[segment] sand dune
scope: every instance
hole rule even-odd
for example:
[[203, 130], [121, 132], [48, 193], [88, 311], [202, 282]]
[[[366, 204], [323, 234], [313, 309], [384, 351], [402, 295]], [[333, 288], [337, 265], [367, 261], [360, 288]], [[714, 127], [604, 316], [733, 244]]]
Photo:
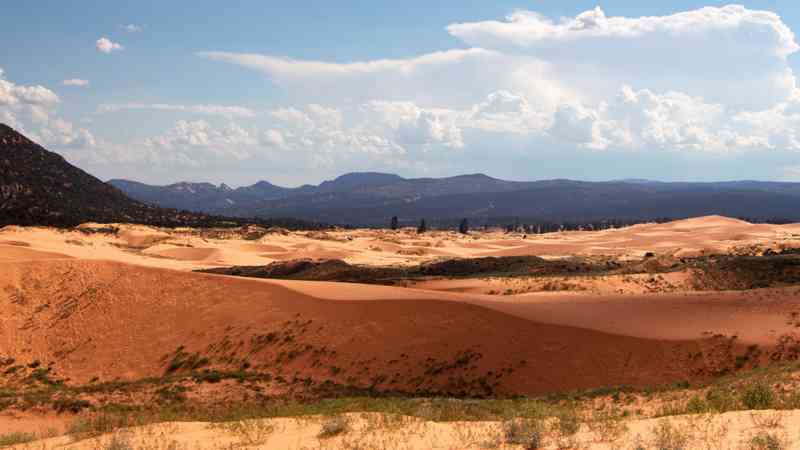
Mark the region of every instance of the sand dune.
[[[721, 253], [754, 247], [763, 249], [800, 246], [795, 236], [800, 234], [800, 224], [780, 225], [752, 224], [733, 219], [712, 216], [661, 224], [644, 224], [626, 228], [598, 231], [554, 233], [538, 235], [507, 234], [499, 231], [477, 232], [465, 236], [452, 232], [433, 231], [420, 236], [412, 230], [355, 230], [327, 232], [322, 240], [319, 235], [304, 233], [270, 233], [255, 241], [201, 235], [192, 230], [165, 231], [143, 226], [118, 225], [118, 234], [87, 233], [39, 228], [6, 227], [0, 230], [0, 242], [14, 242], [27, 244], [29, 249], [86, 259], [107, 259], [151, 266], [187, 270], [224, 265], [262, 265], [277, 261], [301, 258], [329, 258], [342, 259], [351, 264], [376, 265], [412, 265], [443, 258], [493, 256], [520, 256], [533, 255], [554, 258], [576, 255], [606, 255], [622, 258], [638, 258], [649, 252], [689, 256], [704, 253]], [[89, 224], [84, 230], [109, 227]], [[168, 248], [166, 255], [157, 253]]]
[[[798, 226], [753, 225], [716, 216], [664, 224], [647, 224], [623, 229], [528, 236], [490, 232], [464, 236], [441, 231], [418, 236], [411, 231], [353, 230], [323, 234], [273, 233], [254, 241], [205, 235], [191, 230], [162, 231], [146, 227], [120, 226], [118, 232], [57, 231], [43, 228], [5, 227], [0, 234], [0, 312], [6, 318], [0, 328], [0, 347], [22, 362], [52, 361], [55, 372], [77, 382], [92, 379], [136, 378], [164, 374], [166, 358], [179, 347], [207, 355], [213, 364], [248, 364], [258, 370], [385, 390], [458, 392], [490, 390], [494, 393], [532, 394], [621, 384], [648, 385], [704, 377], [725, 369], [752, 344], [762, 346], [765, 360], [776, 342], [793, 330], [792, 315], [800, 311], [797, 291], [791, 288], [738, 292], [616, 295], [548, 293], [504, 296], [480, 295], [480, 282], [448, 279], [438, 283], [474, 283], [460, 292], [445, 292], [432, 281], [432, 290], [334, 283], [241, 279], [188, 272], [216, 265], [254, 265], [301, 257], [341, 257], [353, 264], [416, 264], [436, 258], [440, 251], [466, 257], [487, 254], [541, 254], [554, 256], [603, 253], [629, 259], [655, 249], [669, 253], [692, 248], [726, 251], [742, 246], [764, 248], [793, 247]], [[267, 335], [291, 338], [286, 344], [261, 346], [254, 344]], [[242, 343], [222, 356], [218, 348], [226, 342]], [[370, 248], [383, 239], [392, 252]]]
[[578, 293], [543, 293], [510, 297], [398, 288], [389, 286], [360, 285], [350, 284], [344, 290], [339, 283], [286, 280], [263, 280], [264, 283], [276, 285], [316, 298], [340, 301], [369, 301], [384, 300], [405, 301], [431, 299], [477, 305], [535, 322], [569, 326], [620, 335], [659, 340], [693, 340], [706, 338], [715, 334], [737, 336], [741, 343], [771, 346], [781, 336], [795, 332], [796, 327], [789, 320], [794, 312], [800, 312], [800, 288], [771, 289], [736, 292], [711, 292], [639, 295], [598, 295]]
[[[263, 370], [287, 374], [298, 373], [320, 380], [331, 378], [329, 367], [340, 367], [341, 373], [333, 378], [356, 385], [406, 391], [429, 390], [448, 392], [473, 389], [487, 382], [496, 393], [530, 394], [622, 384], [647, 385], [703, 376], [722, 361], [695, 361], [689, 357], [709, 344], [698, 341], [645, 339], [532, 320], [518, 313], [506, 314], [497, 308], [466, 302], [441, 301], [420, 291], [410, 296], [401, 288], [386, 288], [384, 301], [372, 287], [347, 286], [354, 298], [370, 297], [374, 300], [321, 300], [329, 286], [316, 284], [290, 289], [280, 283], [181, 272], [98, 261], [38, 261], [34, 263], [4, 263], [0, 278], [0, 307], [6, 320], [0, 334], [0, 346], [21, 361], [52, 361], [56, 372], [73, 380], [132, 378], [161, 375], [164, 371], [164, 357], [180, 346], [216, 358], [212, 348], [226, 340], [245, 343], [235, 354]], [[301, 350], [307, 346], [335, 351], [316, 366], [307, 353], [280, 364], [275, 361], [279, 351]], [[289, 333], [294, 337], [290, 346], [257, 350], [250, 343], [269, 333]]]
[[72, 257], [65, 254], [33, 250], [25, 247], [4, 245], [0, 245], [0, 261], [40, 260], [55, 259], [68, 259]]
[[184, 261], [202, 261], [214, 259], [220, 254], [220, 250], [213, 248], [189, 248], [162, 246], [158, 246], [159, 248], [152, 248], [147, 249], [146, 254], [153, 255]]

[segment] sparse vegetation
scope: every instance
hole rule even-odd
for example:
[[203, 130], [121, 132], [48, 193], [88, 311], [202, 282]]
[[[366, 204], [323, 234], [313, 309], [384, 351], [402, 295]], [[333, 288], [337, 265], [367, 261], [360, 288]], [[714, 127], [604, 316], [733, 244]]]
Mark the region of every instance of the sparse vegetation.
[[327, 419], [322, 423], [320, 431], [317, 436], [319, 439], [324, 439], [336, 436], [347, 432], [350, 426], [348, 417], [341, 415], [337, 415]]
[[36, 435], [32, 433], [16, 432], [12, 432], [10, 433], [0, 434], [0, 447], [12, 446], [14, 445], [27, 443], [33, 441], [37, 439]]
[[742, 393], [741, 400], [743, 405], [748, 409], [752, 410], [771, 409], [776, 405], [776, 398], [771, 386], [762, 381], [756, 381], [745, 389]]
[[104, 446], [104, 450], [135, 450], [127, 436], [121, 433], [115, 433], [112, 437], [110, 441]]
[[251, 420], [240, 420], [212, 425], [216, 428], [221, 429], [238, 437], [242, 445], [252, 446], [264, 444], [275, 431], [275, 427], [265, 419], [253, 419]]
[[667, 419], [661, 419], [651, 431], [652, 437], [652, 447], [656, 450], [684, 450], [688, 448], [690, 439], [688, 431], [679, 428]]
[[527, 450], [532, 450], [541, 448], [544, 443], [544, 427], [541, 421], [537, 419], [514, 419], [505, 422], [503, 426], [504, 440], [505, 444], [520, 445]]
[[748, 450], [782, 450], [786, 448], [785, 439], [774, 433], [760, 432], [749, 439], [745, 444], [745, 448]]

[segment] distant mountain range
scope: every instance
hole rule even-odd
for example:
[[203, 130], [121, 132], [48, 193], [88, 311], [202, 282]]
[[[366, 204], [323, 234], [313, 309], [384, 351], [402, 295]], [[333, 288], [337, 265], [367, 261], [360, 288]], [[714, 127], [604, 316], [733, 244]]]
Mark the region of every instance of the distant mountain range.
[[636, 179], [602, 182], [587, 182], [562, 179], [526, 182], [499, 180], [480, 173], [443, 178], [405, 178], [392, 174], [367, 172], [346, 174], [317, 186], [306, 185], [295, 188], [280, 187], [265, 181], [234, 189], [224, 185], [217, 186], [209, 183], [178, 183], [165, 186], [154, 186], [126, 180], [109, 180], [111, 184], [137, 200], [162, 206], [235, 216], [292, 217], [334, 224], [365, 226], [386, 226], [392, 216], [399, 216], [401, 224], [413, 224], [424, 218], [431, 224], [451, 225], [462, 218], [468, 218], [473, 225], [497, 225], [512, 222], [588, 223], [613, 220], [627, 222], [718, 214], [727, 216], [770, 221], [800, 220], [800, 183], [747, 181], [696, 183], [692, 182], [664, 182]]

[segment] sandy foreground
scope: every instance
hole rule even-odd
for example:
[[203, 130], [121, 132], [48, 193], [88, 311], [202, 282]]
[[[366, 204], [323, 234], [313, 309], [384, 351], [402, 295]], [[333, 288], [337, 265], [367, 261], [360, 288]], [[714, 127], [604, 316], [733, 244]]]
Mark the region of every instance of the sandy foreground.
[[[432, 422], [406, 416], [391, 416], [363, 413], [342, 415], [335, 418], [312, 417], [254, 420], [220, 424], [197, 422], [177, 422], [156, 424], [124, 430], [94, 438], [80, 440], [67, 436], [45, 439], [12, 447], [16, 449], [47, 450], [53, 449], [76, 450], [115, 449], [196, 449], [219, 450], [235, 448], [300, 450], [323, 449], [385, 449], [444, 450], [496, 448], [503, 449], [526, 448], [507, 442], [507, 425], [500, 422]], [[576, 433], [568, 435], [559, 432], [555, 421], [546, 422], [540, 436], [540, 449], [630, 449], [643, 448], [666, 449], [772, 449], [800, 449], [800, 411], [746, 411], [712, 415], [677, 416], [664, 419], [638, 420], [609, 424], [582, 425]], [[332, 421], [346, 424], [344, 430], [332, 436], [321, 436]]]
[[[257, 265], [298, 258], [332, 258], [363, 265], [412, 265], [444, 258], [533, 255], [554, 259], [577, 255], [640, 259], [647, 253], [676, 257], [718, 253], [744, 253], [800, 247], [800, 225], [756, 225], [719, 216], [659, 224], [644, 224], [623, 229], [531, 235], [479, 232], [464, 236], [453, 233], [373, 230], [269, 233], [255, 240], [125, 225], [115, 234], [12, 227], [0, 229], [0, 353], [21, 363], [48, 362], [56, 375], [80, 383], [161, 376], [165, 356], [179, 348], [220, 359], [244, 361], [259, 370], [274, 370], [276, 374], [408, 392], [486, 389], [497, 395], [533, 395], [617, 385], [649, 386], [684, 380], [706, 380], [728, 362], [755, 347], [774, 361], [784, 357], [775, 344], [798, 338], [796, 317], [800, 309], [799, 287], [706, 292], [684, 289], [685, 274], [668, 274], [664, 281], [671, 289], [645, 289], [651, 282], [617, 278], [593, 280], [582, 289], [520, 289], [518, 280], [465, 279], [425, 281], [405, 287], [326, 282], [248, 279], [195, 273], [191, 270], [222, 266]], [[115, 435], [138, 448], [478, 448], [502, 435], [501, 423], [436, 423], [407, 418], [390, 421], [383, 417], [349, 416], [350, 432], [319, 440], [320, 420], [278, 419], [228, 430], [202, 423], [161, 424]], [[769, 432], [797, 445], [800, 413], [783, 411], [778, 426], [756, 425], [750, 412], [728, 413], [710, 418], [671, 419], [682, 429], [692, 430], [692, 448], [737, 448], [754, 433]], [[572, 437], [583, 448], [635, 448], [636, 441], [651, 442], [654, 419], [627, 422], [628, 431], [608, 443], [598, 437], [609, 430], [582, 430]], [[111, 436], [74, 443], [67, 437], [52, 438], [19, 448], [109, 448]], [[4, 431], [38, 431], [42, 423], [63, 424], [64, 418], [0, 418], [0, 437]], [[292, 338], [280, 347], [249, 344], [271, 335]], [[243, 347], [221, 354], [213, 352], [226, 342], [243, 342]], [[701, 434], [719, 434], [712, 446]], [[495, 291], [512, 289], [511, 295], [490, 295]], [[560, 438], [551, 436], [548, 444], [556, 448]], [[299, 354], [287, 362], [285, 354]]]

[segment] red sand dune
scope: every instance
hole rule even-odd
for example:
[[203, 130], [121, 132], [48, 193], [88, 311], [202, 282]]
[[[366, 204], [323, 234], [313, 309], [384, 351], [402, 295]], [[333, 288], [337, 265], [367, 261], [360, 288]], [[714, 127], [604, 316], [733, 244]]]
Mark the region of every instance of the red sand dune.
[[[0, 349], [21, 362], [36, 360], [54, 363], [55, 373], [77, 380], [152, 377], [164, 372], [165, 358], [180, 346], [216, 358], [225, 346], [225, 357], [245, 358], [255, 368], [289, 376], [310, 377], [319, 382], [329, 379], [345, 384], [391, 390], [462, 392], [487, 384], [497, 393], [531, 394], [623, 384], [648, 385], [703, 377], [718, 369], [721, 362], [716, 356], [720, 343], [713, 340], [648, 339], [559, 324], [568, 320], [551, 315], [547, 324], [519, 311], [501, 312], [496, 305], [439, 300], [440, 293], [380, 287], [389, 298], [381, 300], [369, 286], [350, 285], [338, 287], [337, 296], [372, 297], [378, 300], [323, 300], [328, 287], [323, 283], [306, 283], [299, 289], [290, 289], [296, 282], [277, 283], [140, 267], [113, 262], [72, 260], [3, 263], [0, 272], [0, 309], [5, 319], [0, 330]], [[270, 333], [292, 336], [290, 344], [252, 345], [253, 341]], [[275, 362], [279, 354], [294, 350], [301, 353], [290, 361]], [[308, 348], [326, 351], [317, 356]]]

